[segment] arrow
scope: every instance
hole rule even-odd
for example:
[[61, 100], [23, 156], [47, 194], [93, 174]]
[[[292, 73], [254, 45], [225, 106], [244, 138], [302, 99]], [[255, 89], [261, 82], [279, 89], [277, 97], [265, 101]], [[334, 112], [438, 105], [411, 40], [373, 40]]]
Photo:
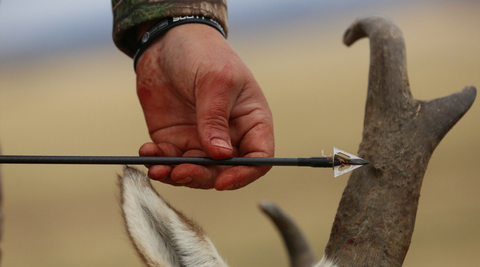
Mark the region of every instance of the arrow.
[[219, 165], [242, 166], [305, 166], [326, 168], [333, 167], [335, 177], [351, 171], [369, 163], [370, 162], [334, 147], [334, 157], [328, 157], [292, 158], [259, 158], [237, 157], [221, 160], [217, 160], [204, 157], [147, 157], [125, 156], [44, 156], [22, 155], [0, 155], [0, 164], [82, 164], [131, 165], [168, 165], [191, 164], [206, 166]]

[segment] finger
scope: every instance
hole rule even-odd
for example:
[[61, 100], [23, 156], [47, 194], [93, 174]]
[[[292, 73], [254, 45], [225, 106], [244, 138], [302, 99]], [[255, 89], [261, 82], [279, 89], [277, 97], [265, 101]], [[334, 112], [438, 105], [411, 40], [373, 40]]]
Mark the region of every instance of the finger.
[[232, 110], [229, 123], [231, 136], [233, 143], [238, 143], [240, 156], [244, 156], [249, 154], [256, 153], [264, 153], [264, 155], [258, 154], [258, 157], [273, 157], [274, 153], [274, 134], [273, 117], [265, 97], [258, 84], [253, 80], [246, 85], [243, 90], [241, 95], [237, 100], [237, 104]]
[[[163, 143], [157, 144], [151, 142], [143, 144], [139, 150], [139, 156], [152, 157], [162, 157], [167, 156], [172, 157], [181, 156], [181, 151], [177, 147], [172, 144], [168, 143]], [[162, 165], [145, 165], [149, 170], [148, 175], [151, 179], [160, 181], [166, 183], [172, 184], [170, 178], [170, 174], [172, 170], [172, 166]]]
[[236, 87], [233, 78], [232, 67], [225, 67], [222, 71], [216, 72], [207, 72], [203, 77], [199, 77], [196, 86], [196, 99], [197, 121], [198, 133], [202, 146], [209, 157], [217, 159], [222, 159], [230, 157], [233, 151], [228, 125], [231, 107], [238, 94], [232, 89]]
[[271, 168], [271, 166], [260, 166], [256, 167], [244, 166], [238, 166], [227, 170], [219, 175], [215, 182], [215, 189], [220, 191], [227, 190], [235, 190], [243, 187], [253, 182], [267, 173]]
[[[274, 157], [274, 149], [273, 128], [268, 124], [258, 124], [250, 130], [244, 137], [240, 146], [240, 153], [246, 157]], [[227, 170], [221, 173], [215, 181], [215, 188], [218, 190], [233, 190], [241, 188], [251, 183], [266, 174], [271, 168], [271, 166], [258, 166], [254, 167], [250, 166], [239, 166]]]
[[[239, 124], [249, 128], [248, 130], [241, 139], [239, 150], [240, 156], [249, 157], [273, 157], [275, 145], [274, 144], [273, 124], [271, 121], [271, 117], [268, 112], [264, 114], [254, 114], [261, 112], [258, 110], [249, 114], [252, 116], [256, 116], [258, 119], [246, 116], [236, 119], [232, 125]], [[251, 183], [267, 173], [271, 168], [271, 166], [256, 166], [258, 167], [239, 166], [222, 172], [215, 181], [215, 188], [218, 190], [233, 190], [241, 188]]]
[[139, 156], [150, 157], [178, 157], [182, 156], [182, 151], [176, 146], [170, 143], [166, 142], [162, 142], [158, 144], [151, 142], [147, 142], [140, 147], [139, 152]]
[[169, 184], [173, 184], [170, 179], [170, 175], [172, 171], [172, 166], [162, 165], [153, 165], [149, 167], [148, 168], [148, 176], [150, 179], [159, 181], [165, 183]]
[[[163, 150], [161, 150], [159, 146], [157, 144], [150, 142], [149, 142], [142, 145], [139, 150], [139, 156], [144, 157], [164, 156]], [[145, 165], [147, 168], [151, 165]]]
[[267, 119], [263, 118], [258, 120], [254, 118], [245, 118], [245, 120], [249, 120], [254, 121], [253, 123], [245, 122], [244, 125], [253, 124], [249, 130], [245, 133], [241, 139], [239, 147], [239, 152], [241, 156], [260, 157], [273, 157], [274, 155], [275, 146], [273, 126], [273, 122], [267, 117]]
[[[215, 189], [220, 191], [227, 190], [233, 190], [241, 188], [251, 183], [267, 173], [272, 167], [270, 166], [237, 166], [226, 170], [218, 175], [217, 179], [215, 181]], [[265, 157], [265, 154], [261, 153], [254, 153], [252, 154], [246, 156], [248, 157]]]
[[[172, 170], [171, 177], [172, 182], [186, 186], [192, 188], [209, 189], [214, 187], [214, 183], [215, 179], [221, 171], [229, 168], [225, 166], [203, 166], [191, 164], [182, 164], [177, 166]], [[205, 157], [206, 155], [204, 151], [198, 150], [191, 150], [187, 152], [182, 156], [189, 157]]]

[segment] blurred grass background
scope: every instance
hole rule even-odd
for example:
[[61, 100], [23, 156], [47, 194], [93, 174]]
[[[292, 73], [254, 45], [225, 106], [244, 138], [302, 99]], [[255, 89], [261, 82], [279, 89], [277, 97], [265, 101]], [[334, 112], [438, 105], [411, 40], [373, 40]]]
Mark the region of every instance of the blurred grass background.
[[[393, 17], [403, 31], [406, 40], [410, 82], [413, 95], [418, 99], [428, 100], [457, 92], [470, 83], [480, 87], [480, 21], [478, 1], [439, 1], [380, 4], [343, 12], [285, 20], [277, 25], [253, 28], [249, 31], [236, 31], [232, 24], [229, 40], [253, 72], [265, 92], [275, 118], [276, 155], [282, 157], [316, 156], [330, 153], [333, 145], [355, 154], [361, 140], [369, 61], [368, 40], [364, 39], [347, 49], [341, 42], [343, 31], [359, 16], [379, 12]], [[149, 139], [135, 92], [135, 80], [131, 60], [119, 52], [112, 45], [78, 50], [53, 57], [37, 58], [0, 65], [0, 140], [3, 154], [92, 155], [136, 155], [139, 147]], [[5, 216], [2, 246], [2, 266], [141, 266], [122, 227], [122, 221], [117, 201], [116, 175], [121, 172], [121, 166], [2, 165]], [[305, 168], [276, 167], [260, 180], [241, 190], [233, 192], [202, 191], [154, 184], [164, 197], [203, 226], [225, 259], [233, 266], [289, 266], [282, 242], [271, 224], [256, 207], [259, 200], [268, 199], [278, 204], [296, 220], [310, 240], [318, 257], [322, 257], [341, 195], [349, 176], [333, 179], [333, 171]], [[472, 164], [480, 150], [479, 106], [476, 102], [462, 120], [453, 128], [436, 149], [425, 176], [414, 235], [404, 266], [477, 266], [480, 259], [480, 176]]]

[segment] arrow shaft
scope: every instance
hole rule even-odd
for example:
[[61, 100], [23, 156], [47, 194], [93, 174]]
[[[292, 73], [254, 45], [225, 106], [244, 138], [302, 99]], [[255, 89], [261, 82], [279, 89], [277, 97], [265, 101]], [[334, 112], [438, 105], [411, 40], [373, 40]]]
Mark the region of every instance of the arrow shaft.
[[246, 166], [300, 166], [323, 167], [327, 168], [340, 165], [340, 162], [330, 157], [292, 158], [251, 158], [237, 157], [221, 160], [215, 160], [210, 158], [194, 157], [146, 157], [124, 156], [43, 156], [21, 155], [0, 155], [0, 164], [95, 164], [118, 165], [177, 165], [186, 163], [206, 166], [217, 165]]

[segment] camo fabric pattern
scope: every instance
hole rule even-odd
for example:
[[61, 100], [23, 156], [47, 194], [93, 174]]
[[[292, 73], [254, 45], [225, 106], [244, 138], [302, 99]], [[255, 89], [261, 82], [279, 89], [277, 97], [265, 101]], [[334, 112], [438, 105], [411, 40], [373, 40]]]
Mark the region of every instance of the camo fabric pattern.
[[200, 15], [212, 18], [221, 24], [226, 33], [228, 29], [227, 20], [227, 7], [226, 0], [112, 0], [112, 6], [114, 22], [113, 29], [113, 40], [117, 47], [126, 54], [132, 58], [136, 49], [137, 40], [134, 31], [135, 27], [145, 22], [171, 17], [193, 15]]

